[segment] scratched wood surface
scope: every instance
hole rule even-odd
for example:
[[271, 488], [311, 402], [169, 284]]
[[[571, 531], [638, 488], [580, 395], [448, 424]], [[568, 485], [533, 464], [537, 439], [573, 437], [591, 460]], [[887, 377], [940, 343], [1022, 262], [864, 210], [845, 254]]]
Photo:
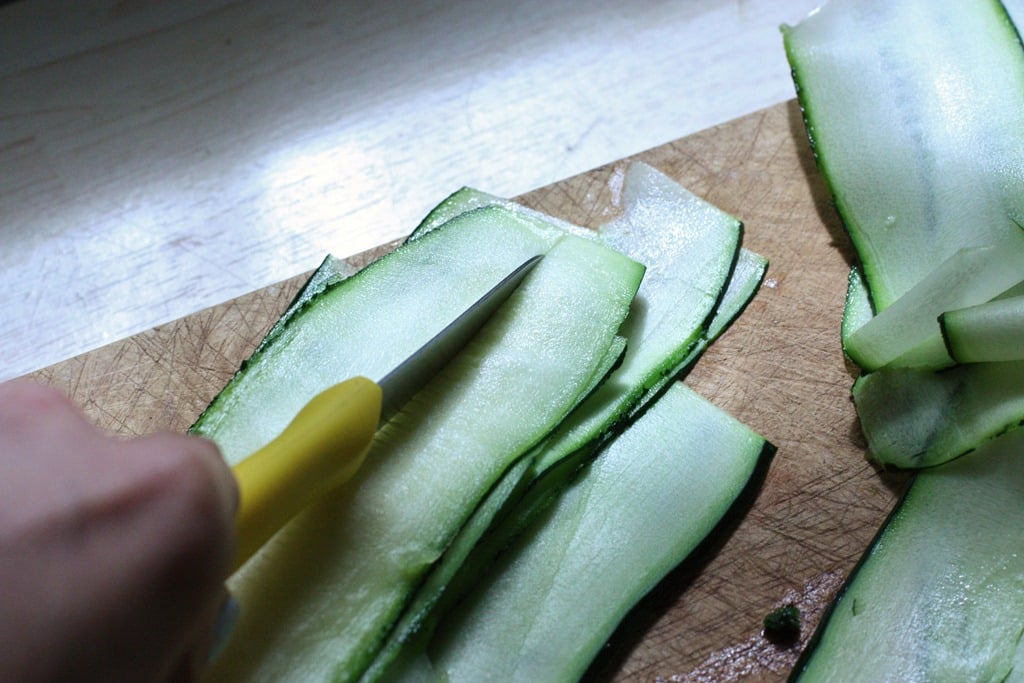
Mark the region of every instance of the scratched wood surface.
[[[771, 259], [766, 283], [739, 321], [705, 355], [687, 381], [701, 393], [766, 436], [779, 448], [756, 499], [709, 544], [672, 574], [629, 615], [587, 676], [595, 680], [772, 681], [784, 679], [822, 610], [866, 546], [894, 502], [902, 479], [878, 473], [867, 463], [849, 393], [852, 377], [839, 348], [839, 324], [852, 251], [814, 166], [795, 103], [788, 102], [636, 155], [745, 222], [744, 245]], [[64, 389], [101, 425], [123, 435], [186, 429], [260, 339], [302, 284], [301, 276], [42, 370], [34, 376]], [[627, 159], [528, 193], [520, 199], [528, 205], [582, 225], [596, 226], [615, 212], [613, 187]], [[788, 601], [799, 605], [806, 618], [801, 641], [789, 646], [772, 645], [761, 634], [763, 616]], [[386, 246], [356, 259], [361, 263], [381, 252]]]

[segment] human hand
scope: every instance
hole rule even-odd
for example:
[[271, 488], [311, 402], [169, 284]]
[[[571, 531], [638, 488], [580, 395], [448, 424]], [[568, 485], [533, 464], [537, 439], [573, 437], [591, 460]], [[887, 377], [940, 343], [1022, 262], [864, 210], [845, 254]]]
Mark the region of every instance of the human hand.
[[22, 380], [0, 385], [0, 681], [184, 681], [195, 679], [205, 664], [217, 611], [225, 594], [223, 584], [230, 567], [237, 492], [231, 472], [212, 443], [190, 435], [160, 434], [123, 441], [100, 433], [62, 394]]

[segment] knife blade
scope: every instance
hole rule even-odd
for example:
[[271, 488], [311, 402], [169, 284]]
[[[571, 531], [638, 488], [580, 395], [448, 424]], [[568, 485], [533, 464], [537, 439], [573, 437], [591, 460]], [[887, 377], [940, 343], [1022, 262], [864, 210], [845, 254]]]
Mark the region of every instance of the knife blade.
[[239, 490], [239, 507], [236, 516], [236, 547], [233, 571], [237, 570], [289, 520], [327, 492], [351, 478], [361, 466], [379, 427], [388, 421], [460, 351], [518, 287], [542, 257], [537, 255], [521, 264], [423, 346], [377, 382], [364, 377], [354, 377], [329, 387], [307, 403], [278, 437], [233, 467]]

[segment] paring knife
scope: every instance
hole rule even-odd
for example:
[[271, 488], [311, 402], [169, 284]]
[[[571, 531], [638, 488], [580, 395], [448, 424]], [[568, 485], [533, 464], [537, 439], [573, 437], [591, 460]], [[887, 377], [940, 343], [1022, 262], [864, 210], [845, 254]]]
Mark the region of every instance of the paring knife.
[[379, 427], [386, 422], [457, 354], [510, 295], [542, 257], [537, 255], [518, 267], [433, 338], [377, 383], [362, 376], [348, 379], [313, 397], [278, 437], [232, 468], [239, 487], [240, 503], [236, 518], [237, 541], [233, 571], [239, 568], [288, 521], [315, 500], [352, 477], [361, 465]]

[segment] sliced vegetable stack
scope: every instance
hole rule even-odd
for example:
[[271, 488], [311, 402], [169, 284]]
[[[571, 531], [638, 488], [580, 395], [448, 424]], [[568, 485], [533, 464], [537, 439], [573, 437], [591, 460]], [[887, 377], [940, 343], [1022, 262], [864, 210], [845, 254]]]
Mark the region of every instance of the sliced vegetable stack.
[[515, 540], [471, 593], [446, 617], [422, 649], [412, 648], [390, 680], [479, 681], [485, 671], [491, 681], [569, 681], [579, 679], [626, 612], [707, 536], [745, 490], [771, 451], [763, 439], [678, 382], [656, 404], [583, 471], [581, 478]]
[[[408, 665], [435, 656], [434, 636], [461, 642], [458, 670], [472, 680], [499, 652], [503, 669], [519, 667], [527, 679], [540, 669], [542, 654], [512, 646], [522, 628], [541, 634], [579, 607], [570, 578], [589, 555], [602, 557], [604, 577], [622, 576], [615, 587], [594, 585], [610, 597], [574, 636], [574, 653], [552, 650], [551, 675], [580, 675], [627, 609], [704, 538], [761, 470], [774, 450], [764, 439], [674, 381], [741, 311], [760, 285], [767, 262], [740, 247], [741, 224], [649, 167], [635, 164], [627, 173], [621, 218], [595, 232], [568, 225], [503, 199], [465, 188], [439, 205], [399, 248], [353, 275], [329, 258], [264, 341], [192, 429], [214, 440], [233, 463], [271, 439], [311, 396], [354, 374], [382, 376], [520, 262], [537, 253], [546, 257], [460, 356], [384, 428], [357, 476], [289, 524], [229, 582], [244, 608], [233, 638], [209, 675], [211, 680], [369, 680], [425, 671]], [[457, 599], [484, 594], [504, 601], [497, 567], [522, 566], [533, 582], [516, 582], [545, 609], [529, 615], [491, 614], [486, 636], [448, 616]], [[675, 489], [689, 492], [674, 504], [682, 519], [659, 515], [659, 503]], [[555, 562], [534, 544], [556, 538], [565, 563]], [[659, 552], [630, 552], [635, 543], [655, 544]], [[626, 524], [643, 520], [645, 533], [633, 533]], [[615, 517], [616, 532], [600, 520]]]
[[884, 466], [919, 469], [903, 499], [850, 578], [793, 674], [801, 680], [1005, 680], [1024, 663], [1020, 645], [1024, 624], [1023, 537], [1017, 532], [1024, 504], [1021, 423], [1024, 418], [1024, 384], [1020, 360], [1024, 346], [1019, 304], [1024, 266], [1024, 48], [1006, 9], [995, 0], [833, 0], [795, 27], [784, 27], [785, 44], [811, 144], [860, 259], [851, 274], [842, 334], [846, 355], [863, 369], [852, 390], [871, 457]]
[[[238, 378], [226, 398], [236, 402], [260, 400], [251, 414], [237, 408], [207, 411], [195, 430], [219, 442], [228, 459], [246, 454], [238, 442], [250, 439], [257, 426], [273, 434], [273, 415], [287, 417], [285, 405], [314, 383], [329, 385], [377, 362], [395, 346], [417, 346], [435, 333], [432, 314], [393, 309], [382, 322], [379, 309], [383, 302], [413, 299], [420, 310], [425, 300], [404, 293], [412, 291], [445, 302], [452, 287], [447, 276], [460, 258], [476, 265], [465, 278], [492, 284], [502, 276], [482, 278], [495, 261], [542, 251], [547, 256], [474, 341], [379, 437], [367, 462], [349, 485], [292, 523], [235, 578], [233, 588], [246, 608], [231, 644], [243, 657], [225, 653], [222, 675], [286, 680], [298, 661], [329, 676], [351, 679], [360, 674], [424, 573], [443, 552], [485, 492], [580, 400], [583, 391], [595, 385], [615, 337], [642, 276], [643, 267], [596, 242], [537, 231], [501, 209], [486, 209], [385, 258], [310, 302]], [[492, 254], [467, 259], [464, 240]], [[405, 326], [405, 320], [427, 326], [426, 338]], [[342, 623], [345, 637], [324, 638]], [[574, 330], [572, 339], [560, 339], [561, 328]], [[268, 654], [266, 643], [272, 636], [276, 645]], [[489, 249], [499, 239], [507, 249]]]

